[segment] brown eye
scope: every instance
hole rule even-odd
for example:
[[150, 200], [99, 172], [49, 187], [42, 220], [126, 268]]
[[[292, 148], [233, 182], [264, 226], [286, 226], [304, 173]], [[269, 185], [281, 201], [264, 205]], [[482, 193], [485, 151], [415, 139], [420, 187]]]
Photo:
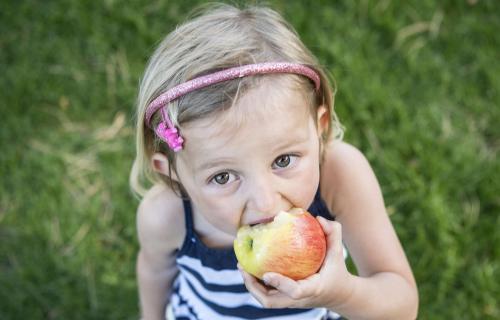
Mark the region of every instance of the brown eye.
[[222, 185], [227, 183], [228, 182], [230, 177], [229, 173], [225, 172], [218, 174], [215, 176], [214, 177], [214, 181], [218, 184]]
[[284, 168], [288, 166], [289, 166], [290, 162], [290, 156], [288, 155], [282, 155], [275, 160], [275, 164], [277, 167]]

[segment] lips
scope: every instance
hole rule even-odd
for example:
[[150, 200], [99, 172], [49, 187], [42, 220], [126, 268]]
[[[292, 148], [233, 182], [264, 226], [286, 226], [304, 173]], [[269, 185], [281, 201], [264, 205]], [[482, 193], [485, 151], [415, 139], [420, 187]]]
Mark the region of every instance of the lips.
[[[281, 211], [288, 211], [298, 213], [303, 211], [303, 209], [296, 208], [294, 207], [290, 207], [292, 208], [288, 208], [288, 210], [281, 210], [276, 212], [276, 214], [271, 215], [259, 218], [260, 219], [252, 220], [251, 222], [242, 224], [243, 225], [248, 225], [251, 227], [261, 224], [263, 225], [272, 222], [279, 213]], [[264, 213], [254, 212], [252, 215], [259, 217], [263, 215], [264, 215]]]
[[263, 224], [265, 224], [273, 221], [275, 216], [269, 216], [271, 217], [267, 217], [256, 220], [253, 221], [248, 224], [249, 225], [252, 227], [256, 225]]

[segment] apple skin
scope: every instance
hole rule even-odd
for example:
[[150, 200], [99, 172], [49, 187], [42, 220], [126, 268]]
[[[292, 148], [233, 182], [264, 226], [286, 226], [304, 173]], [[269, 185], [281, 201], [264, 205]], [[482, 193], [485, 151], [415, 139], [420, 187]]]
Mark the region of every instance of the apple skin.
[[251, 226], [245, 225], [240, 228], [234, 241], [234, 250], [239, 263], [245, 271], [260, 279], [267, 272], [276, 272], [295, 280], [303, 279], [317, 272], [322, 265], [326, 252], [326, 238], [321, 226], [317, 220], [307, 211], [299, 208], [294, 208], [288, 212], [281, 211], [272, 222]]

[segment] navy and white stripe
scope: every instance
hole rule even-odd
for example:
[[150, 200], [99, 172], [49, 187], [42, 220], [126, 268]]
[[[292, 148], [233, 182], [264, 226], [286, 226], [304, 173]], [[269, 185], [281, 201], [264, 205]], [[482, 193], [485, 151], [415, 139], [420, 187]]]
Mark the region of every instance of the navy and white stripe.
[[[175, 319], [218, 320], [263, 319], [296, 320], [315, 319], [319, 320], [340, 319], [338, 315], [323, 308], [311, 309], [273, 309], [263, 308], [257, 300], [249, 293], [244, 284], [243, 279], [236, 266], [237, 261], [232, 248], [217, 249], [206, 247], [194, 232], [191, 208], [189, 201], [185, 199], [184, 204], [186, 224], [186, 237], [182, 246], [177, 255], [177, 265], [180, 271], [175, 281], [170, 303]], [[321, 215], [331, 219], [331, 217], [318, 192], [309, 210], [314, 215]]]

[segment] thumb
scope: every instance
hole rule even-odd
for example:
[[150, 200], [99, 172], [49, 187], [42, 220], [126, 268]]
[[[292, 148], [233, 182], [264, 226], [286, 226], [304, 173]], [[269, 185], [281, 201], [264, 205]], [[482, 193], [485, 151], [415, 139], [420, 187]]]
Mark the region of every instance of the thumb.
[[335, 256], [343, 256], [342, 235], [342, 227], [339, 222], [335, 221], [328, 220], [322, 217], [317, 217], [318, 220], [325, 234], [327, 243], [327, 254], [324, 260], [330, 259]]

